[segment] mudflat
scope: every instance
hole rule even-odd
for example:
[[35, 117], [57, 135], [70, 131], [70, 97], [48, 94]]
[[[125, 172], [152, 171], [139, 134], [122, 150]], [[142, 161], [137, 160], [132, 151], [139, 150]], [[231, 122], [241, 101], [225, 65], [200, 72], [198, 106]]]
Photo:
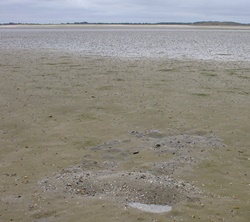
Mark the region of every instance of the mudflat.
[[[88, 56], [45, 50], [17, 50], [7, 49], [0, 52], [0, 118], [0, 158], [0, 221], [35, 221], [39, 222], [62, 221], [214, 221], [248, 222], [250, 218], [249, 204], [250, 206], [250, 155], [249, 151], [250, 141], [250, 62], [230, 62], [140, 58], [118, 58], [99, 56]], [[141, 206], [171, 206], [171, 212], [146, 212], [133, 206]]]

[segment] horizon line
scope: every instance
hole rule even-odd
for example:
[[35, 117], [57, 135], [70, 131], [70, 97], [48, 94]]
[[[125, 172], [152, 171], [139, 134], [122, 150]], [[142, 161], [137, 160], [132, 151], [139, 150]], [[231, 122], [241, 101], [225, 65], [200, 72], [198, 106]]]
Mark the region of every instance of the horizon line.
[[0, 25], [75, 25], [85, 25], [89, 24], [108, 25], [165, 25], [190, 25], [244, 25], [242, 26], [250, 25], [250, 23], [244, 23], [229, 21], [206, 21], [186, 22], [93, 22], [81, 21], [77, 21], [75, 22], [69, 22], [53, 23], [49, 23], [29, 22], [0, 22]]

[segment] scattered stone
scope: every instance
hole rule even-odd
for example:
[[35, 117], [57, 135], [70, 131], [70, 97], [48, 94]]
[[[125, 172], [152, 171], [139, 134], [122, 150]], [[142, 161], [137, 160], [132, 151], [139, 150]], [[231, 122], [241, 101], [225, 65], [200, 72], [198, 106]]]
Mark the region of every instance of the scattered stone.
[[[39, 182], [42, 188], [47, 192], [68, 193], [71, 195], [81, 195], [86, 197], [111, 199], [124, 204], [132, 203], [148, 211], [152, 208], [156, 210], [157, 207], [172, 206], [179, 202], [186, 201], [197, 202], [202, 194], [200, 190], [189, 182], [174, 178], [176, 171], [187, 170], [207, 157], [207, 151], [211, 148], [224, 146], [221, 140], [212, 135], [192, 135], [188, 134], [174, 135], [167, 135], [157, 131], [151, 131], [143, 133], [136, 131], [129, 133], [136, 136], [130, 140], [117, 140], [102, 144], [88, 149], [94, 153], [83, 157], [82, 163], [65, 169], [53, 176], [45, 179]], [[132, 152], [133, 155], [139, 154], [143, 150], [160, 156], [169, 154], [168, 158], [156, 162], [138, 161], [135, 170], [130, 166], [134, 161], [129, 154], [134, 147], [134, 140], [139, 140], [137, 150]], [[123, 165], [128, 165], [131, 170], [123, 171], [119, 171]], [[94, 155], [96, 151], [103, 161], [95, 161]], [[146, 170], [150, 168], [150, 172]]]
[[[49, 191], [73, 194], [80, 194], [86, 196], [107, 198], [115, 199], [116, 201], [125, 203], [130, 202], [138, 202], [143, 204], [172, 205], [184, 200], [193, 201], [199, 200], [201, 192], [200, 190], [187, 182], [177, 180], [168, 176], [158, 175], [157, 176], [148, 172], [140, 173], [142, 172], [117, 172], [101, 170], [102, 171], [92, 171], [90, 176], [83, 170], [74, 171], [74, 169], [68, 169], [68, 170], [40, 182], [41, 185], [45, 191]], [[144, 179], [139, 182], [138, 184], [138, 179]], [[185, 186], [181, 185], [185, 183]]]

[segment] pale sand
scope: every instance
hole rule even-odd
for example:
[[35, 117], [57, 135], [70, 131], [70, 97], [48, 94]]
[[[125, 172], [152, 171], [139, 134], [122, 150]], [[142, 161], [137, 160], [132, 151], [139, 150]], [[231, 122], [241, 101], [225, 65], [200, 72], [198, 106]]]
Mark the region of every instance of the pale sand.
[[[0, 139], [0, 190], [1, 194], [0, 221], [155, 221], [249, 221], [250, 179], [249, 175], [250, 159], [249, 151], [250, 141], [250, 64], [245, 62], [216, 62], [186, 61], [163, 59], [126, 59], [98, 57], [87, 57], [47, 51], [12, 50], [0, 51], [0, 114], [1, 118]], [[173, 204], [172, 212], [157, 214], [147, 213], [128, 207], [126, 200], [148, 204]], [[80, 181], [82, 175], [94, 177]], [[123, 188], [125, 181], [131, 181]], [[151, 192], [143, 198], [147, 190]], [[157, 200], [158, 195], [165, 198]], [[171, 196], [172, 191], [176, 196]]]

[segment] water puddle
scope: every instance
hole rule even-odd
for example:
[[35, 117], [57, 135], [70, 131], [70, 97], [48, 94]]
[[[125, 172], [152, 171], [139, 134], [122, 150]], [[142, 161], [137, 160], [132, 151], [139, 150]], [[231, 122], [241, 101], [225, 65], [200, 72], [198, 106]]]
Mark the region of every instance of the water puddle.
[[172, 206], [166, 205], [162, 205], [148, 204], [144, 204], [136, 202], [133, 202], [128, 204], [129, 206], [146, 212], [155, 213], [164, 213], [168, 212], [172, 210]]

